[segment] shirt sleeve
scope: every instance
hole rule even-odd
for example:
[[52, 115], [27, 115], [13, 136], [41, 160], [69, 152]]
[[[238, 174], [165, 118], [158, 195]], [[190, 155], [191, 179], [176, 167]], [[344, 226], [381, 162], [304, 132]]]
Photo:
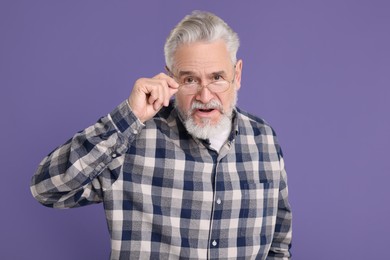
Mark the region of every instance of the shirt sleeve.
[[112, 174], [112, 169], [119, 166], [124, 154], [137, 135], [142, 129], [143, 125], [132, 112], [126, 101], [124, 101], [108, 115], [101, 118], [98, 122], [76, 134], [64, 144], [57, 148], [42, 160], [31, 181], [30, 188], [33, 196], [42, 204], [49, 207], [63, 208], [76, 207], [94, 203], [102, 202], [103, 190], [111, 185], [117, 178], [119, 174]]
[[274, 236], [269, 253], [267, 260], [286, 259], [286, 260], [291, 258], [291, 252], [290, 252], [292, 237], [292, 216], [291, 209], [290, 205], [288, 201], [288, 191], [286, 170], [285, 170], [283, 157], [280, 155], [281, 174], [279, 190], [278, 209], [276, 219], [276, 223]]

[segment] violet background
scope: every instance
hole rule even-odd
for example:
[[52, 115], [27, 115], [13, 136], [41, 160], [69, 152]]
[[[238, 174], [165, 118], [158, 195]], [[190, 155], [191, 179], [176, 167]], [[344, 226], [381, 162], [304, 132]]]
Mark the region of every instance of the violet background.
[[43, 157], [78, 131], [92, 124], [127, 97], [135, 80], [140, 77], [151, 77], [164, 69], [163, 44], [171, 28], [185, 15], [195, 9], [212, 11], [226, 20], [242, 39], [238, 56], [244, 60], [242, 88], [239, 93], [239, 107], [265, 118], [276, 130], [284, 151], [289, 180], [290, 199], [293, 209], [293, 258], [305, 260], [318, 259], [387, 259], [390, 229], [390, 177], [388, 168], [390, 137], [389, 103], [390, 93], [390, 1], [373, 0], [205, 1], [176, 1], [30, 0], [0, 0], [0, 108], [2, 113], [0, 141], [2, 146], [0, 159], [3, 166], [1, 172], [0, 259], [108, 259], [110, 245], [102, 204], [68, 210], [57, 210], [43, 207], [32, 198], [29, 188], [30, 178]]

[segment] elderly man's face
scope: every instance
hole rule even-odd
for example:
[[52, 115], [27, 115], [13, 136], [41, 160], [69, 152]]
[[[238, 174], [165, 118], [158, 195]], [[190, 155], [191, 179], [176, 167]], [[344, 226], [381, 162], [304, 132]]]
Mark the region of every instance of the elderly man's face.
[[[222, 130], [221, 127], [228, 126], [227, 121], [230, 123], [232, 111], [236, 102], [237, 91], [240, 87], [242, 66], [242, 62], [240, 59], [236, 64], [232, 64], [229, 53], [224, 42], [221, 40], [210, 43], [200, 42], [182, 45], [176, 51], [174, 57], [174, 67], [172, 72], [174, 73], [177, 81], [181, 84], [184, 82], [198, 82], [203, 86], [196, 94], [189, 94], [181, 87], [176, 95], [176, 105], [181, 115], [186, 122], [187, 131], [199, 138], [210, 138], [209, 134], [197, 135], [198, 130], [207, 129]], [[211, 82], [222, 78], [231, 82], [226, 91], [219, 93], [212, 92], [205, 86]]]

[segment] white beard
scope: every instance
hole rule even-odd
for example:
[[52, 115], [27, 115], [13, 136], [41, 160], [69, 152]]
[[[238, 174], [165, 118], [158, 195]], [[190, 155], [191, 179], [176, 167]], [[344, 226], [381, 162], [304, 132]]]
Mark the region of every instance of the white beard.
[[[222, 105], [219, 101], [212, 99], [209, 103], [205, 104], [198, 101], [194, 100], [189, 111], [182, 111], [179, 103], [177, 99], [175, 99], [175, 105], [180, 115], [187, 130], [193, 137], [201, 139], [209, 139], [220, 134], [224, 130], [228, 129], [230, 130], [232, 126], [232, 119], [233, 109], [235, 108], [237, 100], [237, 93], [235, 93], [232, 103], [228, 111], [224, 111]], [[212, 124], [211, 119], [207, 118], [203, 119], [201, 123], [199, 124], [196, 123], [192, 115], [195, 109], [216, 109], [220, 111], [221, 115], [220, 120], [216, 123]]]

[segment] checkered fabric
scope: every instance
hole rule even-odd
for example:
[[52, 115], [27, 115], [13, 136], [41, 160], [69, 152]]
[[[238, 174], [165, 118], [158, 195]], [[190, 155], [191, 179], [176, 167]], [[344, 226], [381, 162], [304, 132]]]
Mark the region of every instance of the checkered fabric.
[[291, 231], [291, 213], [283, 157], [272, 128], [262, 120], [236, 108], [232, 134], [218, 153], [210, 147], [206, 141], [194, 139], [187, 133], [172, 104], [143, 125], [131, 111], [127, 103], [123, 102], [116, 109], [93, 125], [78, 133], [69, 141], [55, 150], [44, 159], [32, 179], [31, 190], [34, 197], [48, 207], [67, 208], [103, 202], [111, 239], [111, 259], [290, 259]]

